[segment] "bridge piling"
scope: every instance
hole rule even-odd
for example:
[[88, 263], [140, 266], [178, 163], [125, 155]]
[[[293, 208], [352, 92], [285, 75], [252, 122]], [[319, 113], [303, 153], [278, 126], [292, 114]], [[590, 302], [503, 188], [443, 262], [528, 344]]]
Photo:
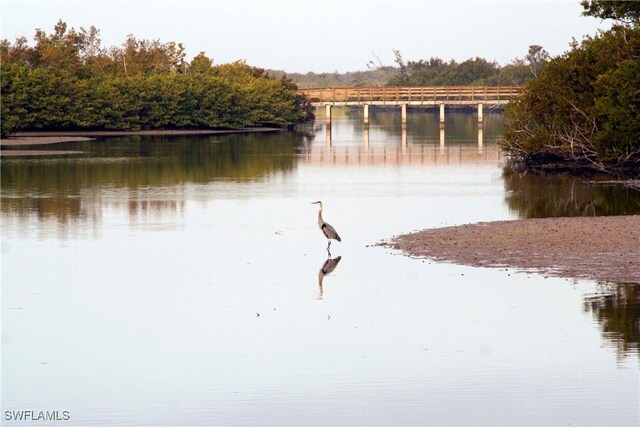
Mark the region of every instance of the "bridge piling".
[[478, 117], [477, 122], [479, 128], [483, 126], [483, 112], [485, 104], [493, 108], [502, 108], [509, 102], [522, 94], [522, 87], [516, 86], [503, 86], [499, 87], [479, 86], [394, 87], [375, 87], [370, 87], [312, 88], [298, 89], [297, 93], [306, 97], [314, 107], [325, 107], [326, 119], [327, 126], [330, 130], [332, 119], [332, 107], [362, 106], [364, 111], [364, 125], [368, 128], [369, 120], [369, 106], [401, 106], [402, 126], [406, 126], [408, 106], [417, 107], [439, 107], [439, 129], [445, 129], [445, 106], [451, 107], [466, 106], [472, 108], [477, 108]]

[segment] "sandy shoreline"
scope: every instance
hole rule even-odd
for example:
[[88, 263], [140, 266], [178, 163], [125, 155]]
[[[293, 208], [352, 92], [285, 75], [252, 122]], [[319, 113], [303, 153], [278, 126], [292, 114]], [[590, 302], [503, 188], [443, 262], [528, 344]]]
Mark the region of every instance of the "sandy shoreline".
[[505, 267], [540, 271], [550, 275], [629, 283], [640, 283], [640, 216], [628, 216], [552, 218], [489, 222], [426, 230], [396, 237], [392, 241], [382, 244], [402, 251], [411, 256], [472, 266]]
[[[11, 137], [7, 139], [0, 139], [0, 146], [4, 147], [7, 146], [21, 146], [42, 145], [46, 145], [70, 142], [81, 142], [94, 140], [95, 138], [80, 136], [39, 136], [35, 137]], [[5, 150], [2, 154], [10, 153], [17, 150]]]
[[0, 157], [12, 157], [35, 156], [50, 156], [71, 155], [82, 154], [84, 151], [72, 150], [2, 150]]
[[124, 136], [177, 136], [200, 135], [215, 135], [239, 133], [250, 133], [279, 132], [283, 129], [262, 127], [260, 128], [246, 128], [227, 130], [159, 130], [137, 131], [72, 131], [66, 132], [62, 131], [50, 132], [19, 132], [11, 135], [7, 138], [0, 139], [0, 146], [12, 146], [53, 144], [67, 142], [77, 142], [93, 140], [97, 137]]

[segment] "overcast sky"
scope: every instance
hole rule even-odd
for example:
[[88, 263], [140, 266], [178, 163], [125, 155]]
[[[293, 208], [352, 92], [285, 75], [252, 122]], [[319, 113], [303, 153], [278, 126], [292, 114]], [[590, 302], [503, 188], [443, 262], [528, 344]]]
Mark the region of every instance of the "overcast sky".
[[138, 38], [183, 42], [189, 59], [202, 50], [218, 64], [243, 59], [252, 65], [291, 72], [323, 72], [364, 70], [368, 61], [378, 56], [384, 65], [393, 65], [393, 49], [400, 49], [405, 60], [427, 59], [432, 56], [460, 61], [477, 56], [505, 64], [516, 57], [523, 57], [531, 44], [542, 45], [552, 56], [566, 52], [573, 37], [579, 39], [586, 34], [593, 34], [600, 28], [608, 28], [610, 24], [594, 18], [581, 16], [582, 8], [577, 0], [543, 1], [506, 1], [484, 0], [469, 1], [387, 0], [148, 0], [1, 0], [1, 36], [12, 41], [19, 35], [32, 40], [36, 27], [50, 33], [59, 18], [76, 28], [94, 25], [100, 29], [104, 46], [121, 45], [129, 32]]

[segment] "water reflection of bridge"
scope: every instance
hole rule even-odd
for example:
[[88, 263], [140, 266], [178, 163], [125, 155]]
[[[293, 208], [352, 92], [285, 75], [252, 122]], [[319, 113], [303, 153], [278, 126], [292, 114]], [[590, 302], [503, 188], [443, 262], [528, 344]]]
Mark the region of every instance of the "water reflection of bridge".
[[333, 145], [331, 126], [327, 126], [325, 133], [325, 142], [323, 146], [317, 144], [308, 146], [302, 153], [302, 161], [309, 164], [355, 165], [396, 164], [408, 165], [415, 164], [467, 164], [497, 162], [500, 158], [499, 151], [495, 143], [485, 147], [482, 127], [478, 128], [478, 136], [477, 143], [469, 142], [449, 142], [445, 144], [445, 130], [441, 127], [439, 135], [439, 141], [415, 143], [408, 142], [406, 128], [402, 128], [401, 137], [397, 144], [370, 144], [369, 129], [364, 129], [361, 145]]

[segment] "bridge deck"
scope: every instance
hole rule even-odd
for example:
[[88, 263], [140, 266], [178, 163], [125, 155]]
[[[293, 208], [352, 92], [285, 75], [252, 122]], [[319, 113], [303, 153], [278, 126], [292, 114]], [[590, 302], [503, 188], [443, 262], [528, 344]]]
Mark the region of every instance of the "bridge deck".
[[504, 105], [521, 94], [523, 88], [516, 86], [466, 86], [408, 87], [346, 87], [324, 88], [309, 88], [299, 89], [298, 93], [306, 95], [315, 106], [329, 105], [416, 105], [475, 105], [479, 104], [496, 105]]

